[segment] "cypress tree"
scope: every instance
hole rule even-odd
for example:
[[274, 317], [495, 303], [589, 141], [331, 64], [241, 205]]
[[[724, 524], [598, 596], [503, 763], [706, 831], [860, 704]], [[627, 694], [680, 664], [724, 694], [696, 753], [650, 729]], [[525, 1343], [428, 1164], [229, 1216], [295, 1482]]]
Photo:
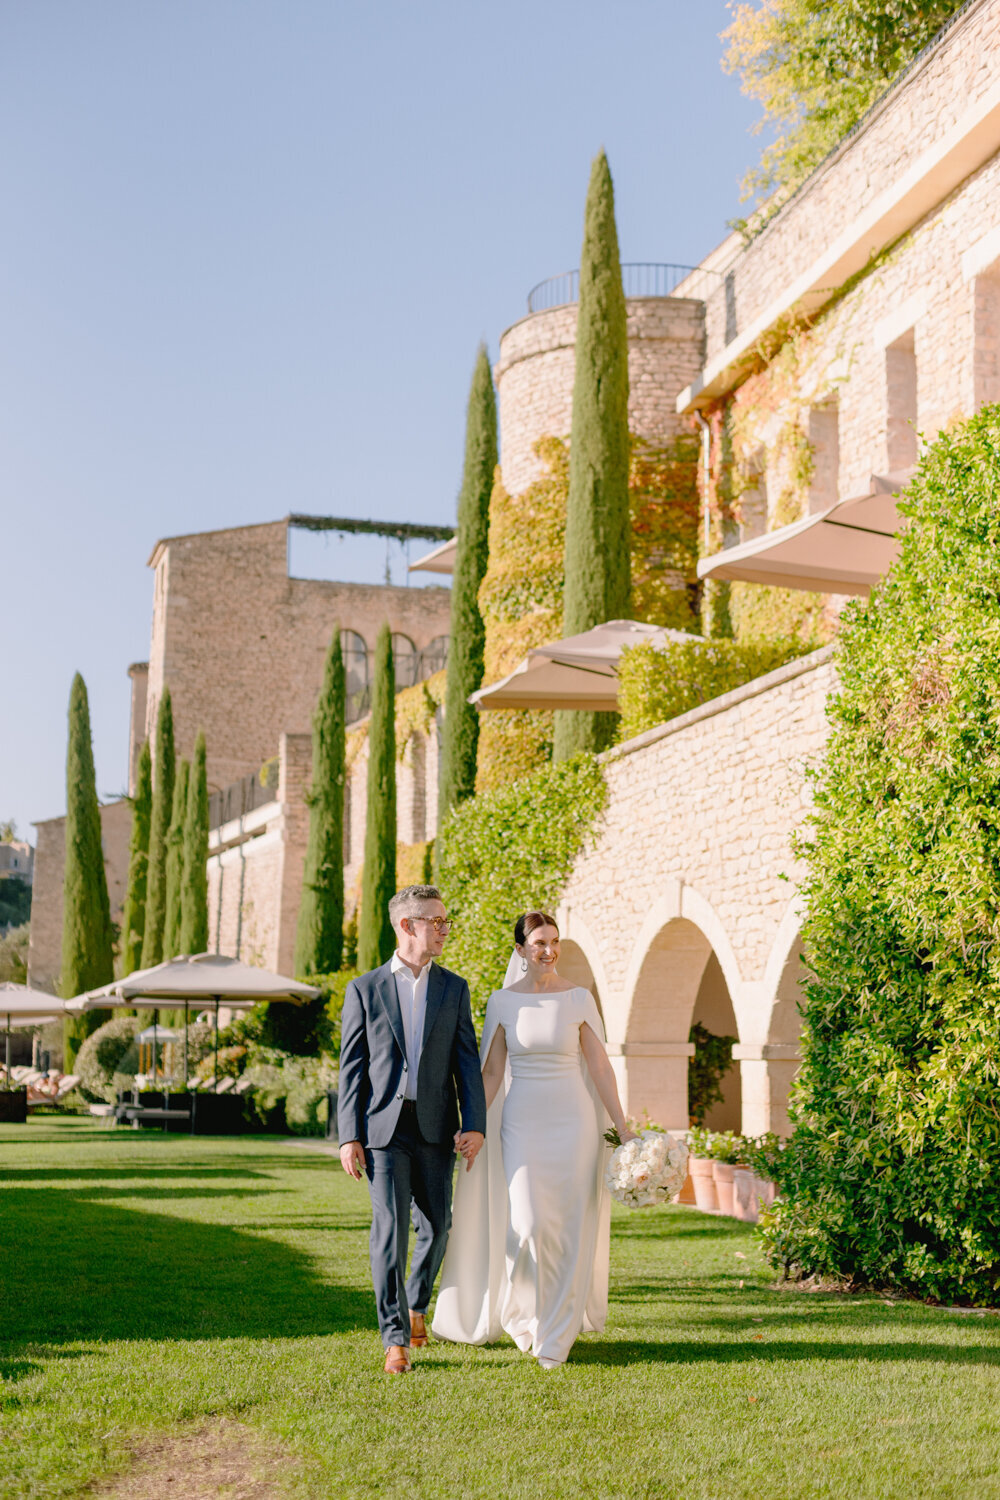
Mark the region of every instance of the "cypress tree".
[[204, 953], [208, 947], [208, 898], [207, 875], [209, 816], [205, 736], [200, 730], [197, 735], [188, 791], [184, 829], [179, 952], [189, 954]]
[[[64, 999], [105, 984], [113, 978], [113, 939], [108, 890], [101, 840], [101, 823], [94, 764], [88, 697], [83, 678], [78, 672], [73, 679], [69, 707], [62, 947], [60, 985]], [[111, 1009], [101, 1009], [66, 1018], [64, 1025], [65, 1065], [68, 1071], [84, 1038], [111, 1017]]]
[[121, 948], [121, 973], [123, 977], [135, 971], [140, 965], [145, 919], [152, 792], [150, 747], [147, 739], [141, 749], [137, 771], [136, 791], [134, 799], [126, 896], [123, 910]]
[[181, 900], [184, 859], [184, 838], [191, 764], [183, 757], [178, 763], [173, 792], [170, 829], [168, 834], [165, 867], [165, 909], [162, 959], [167, 960], [180, 954], [181, 924]]
[[309, 794], [310, 820], [294, 958], [295, 974], [303, 975], [334, 972], [341, 967], [343, 951], [344, 894], [343, 865], [343, 835], [345, 756], [346, 683], [339, 628], [334, 631], [325, 666], [324, 680], [314, 713], [312, 731], [312, 780]]
[[[571, 432], [569, 497], [566, 517], [563, 635], [569, 637], [615, 618], [627, 617], [630, 597], [629, 446], [628, 421], [628, 355], [625, 300], [622, 283], [611, 174], [603, 149], [593, 162], [587, 197], [581, 262]], [[554, 759], [562, 760], [581, 750], [602, 750], [612, 741], [617, 715], [562, 710], [555, 716]]]
[[395, 890], [396, 838], [395, 685], [390, 628], [386, 623], [379, 633], [375, 654], [368, 738], [367, 802], [366, 831], [358, 951], [358, 966], [365, 972], [388, 960], [396, 943], [388, 912], [388, 902]]
[[175, 770], [175, 753], [172, 706], [169, 688], [165, 688], [159, 707], [156, 728], [156, 749], [153, 768], [153, 785], [146, 912], [141, 965], [145, 969], [162, 961], [166, 906], [166, 859], [172, 811]]
[[486, 348], [482, 344], [478, 352], [468, 399], [463, 477], [458, 506], [457, 551], [451, 598], [450, 630], [439, 806], [441, 822], [458, 802], [474, 794], [479, 727], [479, 714], [466, 700], [483, 683], [485, 629], [477, 599], [487, 565], [489, 507], [497, 458], [497, 419], [495, 393]]

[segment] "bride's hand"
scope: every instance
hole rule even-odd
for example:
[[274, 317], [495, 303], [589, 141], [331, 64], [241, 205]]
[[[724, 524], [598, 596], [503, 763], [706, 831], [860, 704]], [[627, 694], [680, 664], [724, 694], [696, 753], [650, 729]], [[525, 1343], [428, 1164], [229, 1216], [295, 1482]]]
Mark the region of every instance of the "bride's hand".
[[632, 1140], [636, 1140], [640, 1138], [637, 1132], [631, 1130], [626, 1127], [619, 1132], [622, 1144], [626, 1144]]

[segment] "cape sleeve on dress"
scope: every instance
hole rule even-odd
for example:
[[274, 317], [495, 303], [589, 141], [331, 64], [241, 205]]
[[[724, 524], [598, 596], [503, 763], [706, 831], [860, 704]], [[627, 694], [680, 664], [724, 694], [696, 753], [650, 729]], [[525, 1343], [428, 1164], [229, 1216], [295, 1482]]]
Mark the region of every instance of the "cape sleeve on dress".
[[[507, 1191], [501, 1152], [500, 1131], [504, 1101], [509, 1087], [510, 1071], [508, 1062], [504, 1081], [488, 1111], [485, 1143], [469, 1172], [460, 1162], [455, 1187], [453, 1215], [432, 1326], [434, 1336], [455, 1342], [481, 1344], [501, 1338], [500, 1310], [506, 1270]], [[484, 1065], [500, 1020], [501, 992], [494, 992], [488, 1002], [479, 1059]]]
[[[584, 1332], [603, 1332], [607, 1318], [610, 1259], [610, 1197], [605, 1178], [610, 1149], [603, 1136], [610, 1122], [581, 1051], [581, 1067], [594, 1109], [595, 1130], [598, 1138], [596, 1180], [594, 1188], [598, 1214], [593, 1275], [587, 1299], [584, 1323]], [[602, 1019], [593, 995], [588, 990], [582, 990], [582, 1021], [589, 1025], [603, 1046], [606, 1046], [606, 1035]]]

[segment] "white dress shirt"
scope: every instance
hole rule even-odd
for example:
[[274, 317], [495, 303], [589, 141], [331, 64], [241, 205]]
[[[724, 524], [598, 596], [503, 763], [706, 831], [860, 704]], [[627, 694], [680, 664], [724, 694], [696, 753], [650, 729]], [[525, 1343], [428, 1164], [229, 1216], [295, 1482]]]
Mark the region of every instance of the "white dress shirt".
[[415, 978], [410, 968], [401, 958], [397, 950], [393, 954], [390, 967], [394, 975], [403, 1024], [406, 1047], [406, 1068], [404, 1074], [404, 1098], [415, 1101], [417, 1096], [417, 1078], [422, 1045], [430, 960]]

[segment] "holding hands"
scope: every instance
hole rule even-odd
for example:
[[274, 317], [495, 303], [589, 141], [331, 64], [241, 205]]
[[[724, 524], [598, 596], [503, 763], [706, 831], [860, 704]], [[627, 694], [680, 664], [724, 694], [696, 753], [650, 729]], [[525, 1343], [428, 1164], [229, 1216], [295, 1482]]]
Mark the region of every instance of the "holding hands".
[[460, 1154], [466, 1160], [466, 1171], [469, 1171], [476, 1157], [483, 1146], [485, 1137], [482, 1133], [474, 1131], [457, 1131], [454, 1138], [456, 1154]]

